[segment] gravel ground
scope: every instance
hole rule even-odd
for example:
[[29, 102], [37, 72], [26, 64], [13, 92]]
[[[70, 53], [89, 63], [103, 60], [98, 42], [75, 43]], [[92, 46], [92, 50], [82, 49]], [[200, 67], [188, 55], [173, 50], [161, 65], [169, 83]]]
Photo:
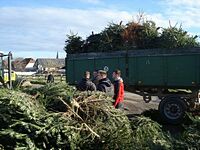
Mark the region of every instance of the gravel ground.
[[151, 109], [158, 109], [158, 105], [160, 101], [157, 97], [153, 97], [152, 100], [153, 101], [148, 102], [150, 103], [145, 103], [143, 99], [143, 97], [133, 93], [127, 92], [125, 92], [124, 107], [129, 109], [125, 112], [128, 114], [140, 114], [145, 111]]

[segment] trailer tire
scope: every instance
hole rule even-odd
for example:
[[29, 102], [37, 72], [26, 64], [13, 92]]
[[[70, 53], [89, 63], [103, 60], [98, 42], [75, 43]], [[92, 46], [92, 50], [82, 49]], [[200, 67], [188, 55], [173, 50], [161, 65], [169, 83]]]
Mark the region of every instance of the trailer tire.
[[187, 108], [187, 106], [184, 100], [183, 100], [178, 96], [166, 96], [168, 97], [164, 97], [159, 104], [159, 110], [161, 117], [163, 120], [164, 121], [171, 124], [178, 124], [182, 122], [185, 115], [185, 112]]

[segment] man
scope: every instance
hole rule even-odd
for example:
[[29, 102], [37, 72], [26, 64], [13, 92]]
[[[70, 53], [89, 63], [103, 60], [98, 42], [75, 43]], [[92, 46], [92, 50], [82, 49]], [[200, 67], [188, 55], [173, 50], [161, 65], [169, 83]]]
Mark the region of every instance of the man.
[[99, 80], [99, 84], [97, 86], [97, 90], [100, 91], [107, 93], [110, 93], [112, 90], [112, 85], [111, 81], [107, 78], [107, 72], [103, 70], [99, 70], [98, 72]]
[[96, 91], [96, 87], [94, 83], [90, 80], [90, 73], [91, 72], [87, 71], [84, 73], [84, 77], [78, 85], [77, 88], [79, 91]]
[[52, 72], [48, 75], [47, 79], [47, 83], [53, 83], [54, 81], [54, 77], [52, 73]]
[[92, 82], [97, 86], [99, 82], [99, 79], [98, 70], [95, 70], [93, 73], [93, 77]]
[[121, 72], [120, 70], [116, 70], [114, 71], [112, 76], [113, 76], [114, 81], [113, 86], [114, 84], [114, 94], [113, 99], [115, 100], [114, 105], [115, 108], [123, 108], [123, 104], [122, 103], [124, 99], [124, 86], [123, 81], [121, 77]]

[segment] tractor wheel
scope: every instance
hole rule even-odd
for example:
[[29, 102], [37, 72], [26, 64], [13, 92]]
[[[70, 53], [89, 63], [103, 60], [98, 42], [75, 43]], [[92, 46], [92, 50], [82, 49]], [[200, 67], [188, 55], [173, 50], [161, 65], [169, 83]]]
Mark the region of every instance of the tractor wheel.
[[182, 122], [185, 115], [185, 111], [187, 110], [187, 106], [184, 100], [183, 101], [180, 97], [176, 96], [168, 96], [164, 98], [163, 98], [159, 105], [159, 111], [162, 118], [162, 119], [168, 123], [173, 124], [178, 124]]

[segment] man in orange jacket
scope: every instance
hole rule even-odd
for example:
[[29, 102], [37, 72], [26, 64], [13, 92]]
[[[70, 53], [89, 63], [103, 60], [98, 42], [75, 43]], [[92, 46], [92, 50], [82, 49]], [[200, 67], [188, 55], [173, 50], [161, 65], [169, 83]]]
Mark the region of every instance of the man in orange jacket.
[[113, 82], [114, 88], [114, 94], [113, 99], [115, 100], [114, 105], [115, 108], [123, 108], [123, 104], [122, 103], [124, 99], [124, 86], [123, 81], [121, 77], [121, 71], [119, 70], [115, 70], [112, 75], [113, 75], [114, 83]]

